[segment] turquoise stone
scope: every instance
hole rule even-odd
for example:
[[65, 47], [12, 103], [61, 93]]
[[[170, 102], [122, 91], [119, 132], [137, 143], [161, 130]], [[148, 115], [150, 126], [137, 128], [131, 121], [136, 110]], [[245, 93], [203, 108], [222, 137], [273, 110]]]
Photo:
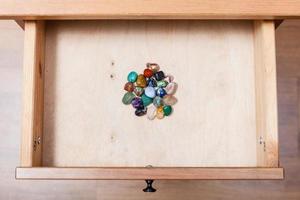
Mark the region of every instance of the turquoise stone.
[[131, 104], [132, 100], [136, 97], [135, 96], [132, 92], [129, 92], [125, 93], [122, 99], [123, 104], [127, 105]]
[[129, 73], [127, 77], [127, 79], [128, 81], [133, 83], [137, 80], [138, 74], [135, 72], [133, 71]]
[[141, 96], [142, 101], [144, 106], [146, 107], [152, 103], [153, 99], [149, 97], [144, 94]]
[[160, 80], [162, 81], [157, 81], [157, 87], [166, 87], [168, 84], [168, 82], [164, 80]]
[[165, 116], [169, 116], [172, 112], [172, 107], [167, 105], [168, 106], [164, 106], [163, 109], [163, 111]]
[[159, 107], [159, 106], [163, 105], [163, 101], [161, 97], [157, 96], [153, 99], [153, 104], [155, 107]]

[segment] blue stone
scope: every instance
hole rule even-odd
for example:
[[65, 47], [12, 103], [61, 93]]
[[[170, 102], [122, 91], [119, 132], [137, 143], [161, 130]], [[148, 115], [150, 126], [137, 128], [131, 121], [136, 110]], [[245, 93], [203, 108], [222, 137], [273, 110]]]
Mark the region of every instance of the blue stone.
[[149, 78], [147, 82], [147, 85], [150, 87], [156, 87], [157, 85], [157, 83], [155, 79], [151, 78]]
[[167, 94], [165, 90], [162, 88], [158, 88], [156, 92], [156, 95], [160, 97], [162, 97], [166, 95]]

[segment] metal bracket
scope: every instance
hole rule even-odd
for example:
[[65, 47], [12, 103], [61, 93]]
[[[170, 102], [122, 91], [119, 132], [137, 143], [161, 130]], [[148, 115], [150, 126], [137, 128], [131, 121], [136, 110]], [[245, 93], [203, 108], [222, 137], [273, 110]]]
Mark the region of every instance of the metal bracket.
[[41, 138], [39, 135], [38, 137], [34, 139], [33, 144], [33, 150], [36, 151], [39, 144], [40, 146], [41, 142]]
[[263, 136], [260, 136], [259, 139], [259, 144], [264, 146], [263, 147], [264, 153], [266, 150], [266, 143], [264, 139], [263, 140]]

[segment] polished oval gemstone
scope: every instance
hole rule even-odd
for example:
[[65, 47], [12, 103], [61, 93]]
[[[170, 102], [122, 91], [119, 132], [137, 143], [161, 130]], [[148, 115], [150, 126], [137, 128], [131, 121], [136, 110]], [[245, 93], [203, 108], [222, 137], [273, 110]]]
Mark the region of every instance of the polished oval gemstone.
[[142, 101], [144, 106], [146, 107], [152, 103], [153, 99], [149, 97], [144, 94], [141, 96]]
[[164, 80], [159, 81], [157, 83], [157, 87], [166, 87], [168, 84], [168, 82]]
[[158, 88], [156, 92], [156, 95], [160, 97], [162, 97], [166, 95], [167, 94], [165, 90], [162, 88]]
[[128, 82], [132, 82], [132, 83], [136, 81], [138, 77], [138, 74], [135, 72], [133, 71], [129, 73], [127, 77]]
[[140, 87], [135, 87], [134, 89], [134, 93], [138, 96], [140, 96], [144, 93], [144, 89]]
[[144, 108], [143, 102], [141, 98], [137, 97], [135, 97], [132, 101], [131, 103], [133, 107], [137, 109], [140, 108], [140, 109]]
[[168, 84], [165, 89], [168, 95], [169, 94], [174, 95], [176, 92], [178, 87], [177, 83], [173, 82], [172, 82]]
[[172, 107], [168, 105], [167, 105], [163, 107], [163, 111], [165, 116], [169, 116], [172, 112]]
[[147, 85], [151, 87], [157, 87], [157, 83], [155, 79], [153, 78], [149, 78], [147, 81]]
[[146, 79], [143, 74], [139, 74], [141, 75], [138, 75], [136, 82], [136, 84], [138, 87], [142, 87], [142, 88], [146, 87], [147, 84]]
[[125, 90], [129, 92], [133, 92], [135, 87], [133, 83], [131, 82], [127, 82], [124, 87], [124, 91]]
[[163, 71], [159, 71], [155, 73], [154, 76], [157, 81], [160, 81], [164, 79], [165, 77], [164, 72]]
[[126, 105], [127, 105], [131, 104], [132, 100], [136, 97], [135, 96], [132, 92], [128, 92], [126, 93], [125, 93], [122, 99], [122, 102]]
[[167, 105], [171, 106], [177, 103], [177, 98], [172, 95], [165, 95], [163, 98], [163, 102], [166, 106]]
[[147, 65], [146, 65], [148, 69], [152, 70], [154, 73], [159, 71], [160, 68], [158, 64], [154, 63], [147, 63]]
[[153, 75], [153, 71], [152, 70], [147, 68], [147, 69], [144, 70], [144, 76], [148, 78], [152, 77]]
[[154, 98], [156, 96], [156, 92], [154, 88], [152, 87], [146, 87], [144, 91], [145, 95], [151, 98]]
[[163, 119], [164, 117], [163, 107], [161, 105], [159, 108], [158, 106], [156, 113], [156, 117], [159, 119]]
[[156, 115], [156, 107], [152, 105], [148, 107], [147, 112], [147, 117], [150, 121], [151, 120], [155, 119]]
[[143, 109], [138, 108], [137, 110], [136, 108], [135, 115], [138, 116], [142, 116], [146, 114], [147, 112], [147, 108], [141, 108]]
[[159, 107], [163, 105], [163, 101], [161, 97], [157, 96], [153, 99], [153, 104], [155, 107]]

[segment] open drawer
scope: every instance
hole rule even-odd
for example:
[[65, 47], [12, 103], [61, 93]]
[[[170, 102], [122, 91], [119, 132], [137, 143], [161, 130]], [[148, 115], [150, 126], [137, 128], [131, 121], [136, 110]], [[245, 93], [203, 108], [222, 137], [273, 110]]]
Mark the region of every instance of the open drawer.
[[[21, 153], [21, 166], [16, 169], [16, 178], [21, 179], [283, 179], [283, 169], [279, 167], [278, 150], [276, 73], [274, 27], [274, 21], [228, 20], [121, 20], [97, 20], [93, 21], [25, 21], [23, 123]], [[178, 101], [171, 116], [160, 120], [149, 121], [146, 117], [137, 117], [132, 113], [132, 109], [122, 104], [123, 89], [128, 72], [134, 70], [142, 73], [147, 62], [157, 62], [162, 68], [174, 76], [179, 88], [176, 94]]]

